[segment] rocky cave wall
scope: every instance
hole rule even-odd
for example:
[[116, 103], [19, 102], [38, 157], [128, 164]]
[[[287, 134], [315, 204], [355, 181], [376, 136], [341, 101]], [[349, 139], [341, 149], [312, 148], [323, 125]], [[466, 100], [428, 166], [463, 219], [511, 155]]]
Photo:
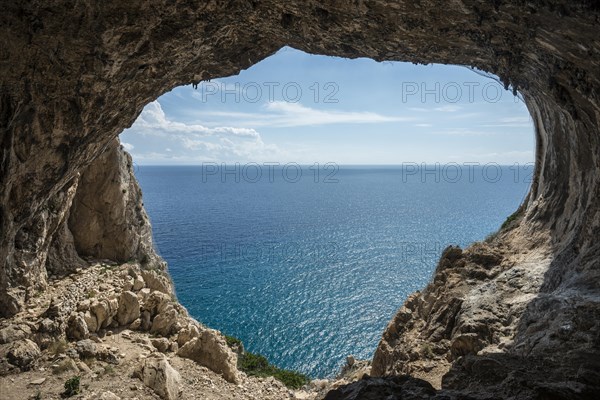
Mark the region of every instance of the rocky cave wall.
[[[150, 221], [145, 211], [140, 188], [134, 176], [132, 158], [119, 144], [118, 140], [113, 140], [105, 151], [86, 168], [79, 180], [78, 185], [69, 214], [69, 218], [65, 223], [67, 232], [72, 234], [75, 253], [80, 256], [98, 260], [105, 259], [122, 263], [139, 260], [144, 267], [153, 269], [161, 268], [163, 263], [154, 251]], [[68, 267], [68, 261], [61, 264]]]
[[[375, 0], [280, 1], [276, 0], [220, 1], [141, 1], [72, 2], [52, 1], [3, 2], [0, 18], [0, 230], [0, 315], [10, 316], [19, 310], [29, 287], [45, 285], [47, 269], [54, 271], [81, 262], [74, 249], [84, 255], [99, 256], [97, 245], [109, 231], [118, 234], [138, 258], [142, 257], [136, 237], [131, 237], [111, 207], [128, 204], [127, 196], [137, 190], [134, 183], [112, 186], [109, 202], [94, 209], [105, 217], [95, 223], [86, 208], [86, 192], [92, 196], [107, 181], [105, 174], [84, 172], [91, 163], [115, 163], [125, 155], [102, 155], [124, 128], [129, 127], [146, 104], [176, 86], [231, 75], [262, 60], [286, 44], [310, 53], [356, 58], [468, 65], [493, 73], [523, 95], [535, 123], [537, 144], [536, 169], [533, 185], [512, 241], [532, 251], [545, 245], [551, 253], [551, 263], [543, 275], [540, 291], [565, 296], [599, 296], [600, 227], [600, 7], [593, 1], [450, 0], [389, 1]], [[116, 250], [110, 256], [121, 257]]]

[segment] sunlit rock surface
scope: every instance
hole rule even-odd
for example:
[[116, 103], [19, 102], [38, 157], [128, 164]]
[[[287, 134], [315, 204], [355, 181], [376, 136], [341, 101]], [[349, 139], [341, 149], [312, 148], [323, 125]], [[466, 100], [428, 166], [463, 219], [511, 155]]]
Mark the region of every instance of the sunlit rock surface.
[[[523, 95], [535, 123], [537, 144], [536, 169], [532, 189], [516, 223], [482, 248], [474, 247], [459, 255], [445, 254], [432, 283], [421, 293], [410, 297], [384, 334], [373, 363], [373, 374], [415, 373], [439, 386], [475, 393], [510, 393], [522, 368], [530, 374], [524, 396], [583, 396], [597, 389], [600, 283], [600, 38], [600, 9], [594, 1], [430, 1], [185, 1], [108, 1], [102, 2], [26, 1], [3, 4], [0, 16], [0, 274], [0, 315], [9, 317], [20, 312], [37, 290], [46, 288], [48, 275], [62, 275], [82, 266], [86, 256], [125, 258], [131, 254], [136, 262], [155, 257], [142, 224], [144, 212], [135, 208], [141, 201], [133, 176], [109, 188], [109, 203], [89, 205], [103, 217], [94, 221], [81, 202], [107, 181], [105, 175], [89, 172], [100, 162], [110, 171], [119, 171], [118, 161], [128, 158], [115, 145], [115, 137], [133, 122], [144, 105], [176, 86], [233, 74], [262, 60], [285, 45], [316, 54], [429, 63], [434, 62], [470, 65], [494, 74]], [[168, 279], [154, 282], [167, 292]], [[115, 172], [118, 180], [128, 176]], [[50, 313], [61, 313], [57, 306]]]

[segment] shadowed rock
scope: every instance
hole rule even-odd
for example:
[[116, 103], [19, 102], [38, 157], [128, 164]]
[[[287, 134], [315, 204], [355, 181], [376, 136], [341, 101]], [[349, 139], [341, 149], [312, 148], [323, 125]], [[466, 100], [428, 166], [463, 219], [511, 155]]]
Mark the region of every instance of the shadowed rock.
[[[530, 192], [517, 217], [498, 236], [485, 245], [445, 254], [430, 286], [409, 298], [385, 331], [373, 362], [373, 374], [386, 375], [410, 372], [441, 384], [441, 376], [450, 371], [452, 386], [472, 392], [512, 390], [509, 382], [471, 381], [461, 373], [463, 359], [494, 354], [534, 360], [531, 370], [548, 377], [542, 398], [550, 393], [588, 393], [598, 387], [591, 366], [572, 372], [587, 355], [599, 359], [600, 249], [600, 40], [598, 29], [600, 10], [596, 2], [558, 0], [545, 2], [462, 0], [448, 2], [367, 0], [358, 2], [279, 0], [219, 2], [68, 2], [59, 0], [41, 4], [33, 1], [6, 2], [0, 15], [0, 290], [0, 316], [18, 315], [33, 292], [46, 288], [48, 273], [71, 273], [85, 256], [136, 260], [149, 266], [162, 263], [153, 252], [150, 232], [129, 156], [117, 146], [116, 136], [132, 123], [145, 105], [176, 86], [236, 74], [288, 45], [311, 53], [354, 58], [468, 65], [496, 74], [506, 86], [522, 94], [535, 124], [536, 167]], [[97, 330], [112, 324], [118, 308], [110, 302], [72, 319], [73, 337], [85, 336], [86, 318], [96, 317]], [[164, 273], [151, 278], [142, 273], [147, 287], [170, 295], [170, 285]], [[59, 319], [71, 313], [74, 300], [49, 307], [48, 319]], [[154, 314], [144, 309], [139, 324], [142, 329], [152, 328]]]

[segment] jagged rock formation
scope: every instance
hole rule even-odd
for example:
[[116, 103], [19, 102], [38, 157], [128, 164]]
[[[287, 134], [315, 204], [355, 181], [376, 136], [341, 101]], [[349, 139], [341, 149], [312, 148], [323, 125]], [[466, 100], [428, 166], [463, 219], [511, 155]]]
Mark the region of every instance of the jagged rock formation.
[[152, 247], [152, 232], [149, 219], [143, 207], [141, 191], [133, 173], [133, 163], [130, 155], [114, 140], [105, 151], [88, 166], [80, 178], [68, 219], [68, 229], [73, 235], [76, 252], [80, 256], [126, 262], [131, 260], [140, 261], [146, 268], [163, 268], [162, 263]]
[[543, 289], [544, 277], [551, 267], [552, 251], [543, 245], [532, 246], [516, 228], [504, 232], [485, 243], [477, 243], [464, 251], [453, 246], [445, 250], [435, 272], [433, 280], [423, 291], [411, 295], [387, 327], [373, 360], [372, 374], [379, 376], [409, 374], [426, 380], [444, 389], [463, 389], [469, 386], [472, 393], [482, 393], [487, 396], [533, 398], [556, 392], [567, 398], [594, 398], [600, 391], [599, 303], [597, 298], [584, 296], [567, 299], [564, 292], [545, 293]]
[[[149, 288], [139, 263], [132, 262], [121, 265], [112, 263], [95, 263], [68, 275], [51, 280], [48, 288], [34, 293], [26, 303], [26, 309], [9, 319], [0, 319], [0, 399], [36, 398], [60, 399], [66, 380], [76, 375], [80, 377], [82, 392], [78, 398], [91, 400], [128, 398], [149, 399], [185, 399], [192, 398], [216, 400], [226, 398], [235, 399], [248, 398], [276, 400], [290, 398], [288, 389], [278, 381], [250, 377], [236, 369], [234, 350], [228, 347], [223, 336], [215, 330], [208, 329], [189, 317], [183, 307], [169, 294]], [[178, 356], [180, 343], [184, 349], [189, 342], [193, 360]], [[145, 271], [147, 274], [163, 275], [160, 271]], [[195, 344], [200, 337], [202, 341], [201, 349]], [[208, 354], [221, 357], [201, 357]]]
[[[68, 228], [88, 223], [67, 215], [74, 212], [89, 217], [76, 198], [76, 211], [70, 209], [76, 193], [93, 193], [102, 176], [86, 181], [86, 168], [108, 148], [119, 133], [132, 123], [144, 105], [176, 86], [229, 75], [258, 62], [286, 44], [311, 53], [387, 60], [465, 64], [494, 73], [523, 95], [535, 123], [537, 144], [536, 169], [532, 187], [517, 226], [490, 246], [500, 249], [499, 265], [488, 265], [469, 249], [459, 259], [444, 258], [433, 283], [422, 294], [412, 298], [388, 328], [372, 368], [382, 374], [413, 368], [417, 364], [399, 362], [404, 355], [403, 335], [418, 326], [450, 323], [452, 314], [458, 318], [451, 332], [426, 328], [425, 338], [435, 344], [430, 350], [439, 357], [446, 354], [454, 365], [452, 385], [478, 391], [492, 384], [482, 381], [479, 387], [466, 378], [458, 378], [458, 359], [493, 346], [505, 345], [510, 357], [527, 356], [532, 365], [550, 367], [552, 358], [583, 359], [597, 352], [598, 316], [600, 261], [600, 40], [599, 30], [600, 8], [594, 1], [453, 0], [443, 4], [433, 0], [407, 1], [360, 0], [355, 2], [278, 0], [228, 2], [222, 1], [129, 2], [71, 3], [57, 0], [44, 3], [29, 1], [5, 4], [0, 19], [0, 216], [0, 316], [17, 315], [31, 294], [47, 284], [47, 271], [63, 272], [81, 263], [73, 249], [94, 255], [127, 253], [143, 257], [138, 238], [147, 235], [140, 231], [133, 233], [115, 224], [110, 209], [136, 203], [134, 185], [111, 186], [113, 204], [89, 205], [105, 217], [95, 223], [99, 229], [70, 236]], [[493, 299], [495, 283], [515, 292], [493, 309], [480, 312], [489, 301], [478, 301], [477, 296]], [[511, 288], [513, 268], [536, 282], [526, 287], [527, 295], [518, 297], [519, 287]], [[107, 231], [119, 232], [127, 248], [125, 253], [105, 241]], [[578, 380], [586, 371], [562, 379], [568, 387], [587, 384]], [[455, 300], [448, 306], [435, 305], [436, 296]], [[97, 161], [111, 163], [122, 157], [113, 153]], [[480, 334], [489, 316], [491, 329], [481, 338], [471, 335]], [[129, 187], [120, 199], [116, 189]], [[134, 212], [125, 217], [141, 220]], [[507, 332], [500, 327], [509, 319]]]

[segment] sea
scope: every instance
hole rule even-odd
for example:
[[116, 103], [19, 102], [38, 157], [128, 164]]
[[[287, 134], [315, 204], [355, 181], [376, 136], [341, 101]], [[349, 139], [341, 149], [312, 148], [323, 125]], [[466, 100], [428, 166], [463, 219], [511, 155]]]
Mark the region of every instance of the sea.
[[526, 198], [533, 170], [532, 165], [462, 164], [430, 165], [404, 164], [396, 166], [357, 166], [329, 164], [302, 165], [269, 163], [229, 164], [208, 163], [197, 166], [136, 166], [135, 172], [143, 191], [144, 203], [151, 220], [156, 249], [168, 263], [179, 301], [202, 323], [242, 340], [247, 350], [265, 355], [276, 366], [302, 372], [313, 378], [334, 377], [350, 353], [358, 359], [371, 359], [386, 326], [408, 295], [423, 288], [431, 278], [442, 250], [450, 245], [466, 246], [495, 232]]

